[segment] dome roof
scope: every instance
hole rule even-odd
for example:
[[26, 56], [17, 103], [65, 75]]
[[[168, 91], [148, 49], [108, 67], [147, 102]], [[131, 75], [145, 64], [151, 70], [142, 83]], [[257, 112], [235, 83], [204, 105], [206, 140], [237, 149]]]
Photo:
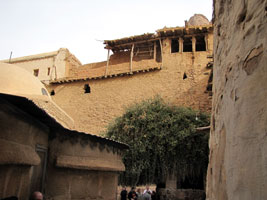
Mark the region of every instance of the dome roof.
[[4, 63], [0, 63], [0, 93], [8, 94], [25, 97], [29, 97], [40, 98], [44, 99], [51, 100], [51, 97], [50, 97], [48, 92], [44, 86], [37, 77], [34, 76], [24, 69], [15, 65], [11, 64]]
[[187, 23], [188, 26], [196, 26], [207, 25], [211, 23], [209, 21], [204, 15], [200, 14], [194, 14], [194, 16], [190, 17], [189, 21]]
[[54, 103], [45, 87], [38, 78], [24, 69], [13, 64], [1, 63], [0, 61], [0, 93], [5, 94], [16, 96], [24, 97], [32, 102], [41, 110], [45, 111], [50, 117], [55, 119], [61, 125], [66, 128], [74, 128], [74, 122], [72, 118], [63, 110], [56, 104]]

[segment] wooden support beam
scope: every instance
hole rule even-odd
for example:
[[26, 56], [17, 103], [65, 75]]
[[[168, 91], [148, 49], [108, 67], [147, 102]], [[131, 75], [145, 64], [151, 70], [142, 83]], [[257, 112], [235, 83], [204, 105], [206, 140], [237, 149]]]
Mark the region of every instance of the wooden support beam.
[[108, 49], [107, 60], [107, 62], [105, 72], [105, 77], [107, 77], [108, 71], [109, 61], [110, 49]]
[[163, 68], [163, 48], [161, 39], [159, 39], [161, 51], [161, 64]]
[[156, 40], [154, 43], [154, 56], [153, 54], [154, 58], [153, 56], [154, 60], [156, 60]]
[[132, 44], [132, 47], [130, 57], [130, 74], [132, 74], [132, 63], [134, 50], [134, 44]]

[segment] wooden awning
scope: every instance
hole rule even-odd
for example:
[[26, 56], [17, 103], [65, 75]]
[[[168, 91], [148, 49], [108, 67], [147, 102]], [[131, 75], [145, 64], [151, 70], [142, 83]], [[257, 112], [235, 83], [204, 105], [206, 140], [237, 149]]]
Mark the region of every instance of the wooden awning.
[[121, 38], [122, 39], [109, 40], [105, 40], [104, 43], [106, 45], [105, 48], [108, 49], [130, 49], [132, 45], [133, 44], [140, 43], [144, 43], [153, 41], [157, 40], [157, 36], [153, 33], [145, 33], [147, 34], [133, 36], [129, 37]]
[[163, 37], [180, 36], [193, 35], [198, 34], [212, 32], [213, 30], [213, 26], [211, 25], [205, 25], [201, 26], [197, 26], [179, 27], [175, 27], [159, 29], [156, 31], [158, 35], [158, 37]]

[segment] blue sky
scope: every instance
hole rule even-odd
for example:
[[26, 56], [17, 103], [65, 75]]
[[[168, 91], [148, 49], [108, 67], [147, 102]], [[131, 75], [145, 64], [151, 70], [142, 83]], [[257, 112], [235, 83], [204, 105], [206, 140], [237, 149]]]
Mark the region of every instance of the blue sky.
[[169, 27], [184, 26], [184, 20], [188, 20], [194, 13], [204, 14], [210, 21], [212, 16], [212, 0], [113, 0], [0, 0], [0, 24], [1, 28], [0, 47], [0, 59], [8, 59], [12, 50], [12, 57], [17, 57], [47, 52], [54, 51], [62, 47], [67, 48], [84, 64], [106, 60], [107, 52], [104, 48], [103, 40], [115, 39], [152, 32], [165, 26]]

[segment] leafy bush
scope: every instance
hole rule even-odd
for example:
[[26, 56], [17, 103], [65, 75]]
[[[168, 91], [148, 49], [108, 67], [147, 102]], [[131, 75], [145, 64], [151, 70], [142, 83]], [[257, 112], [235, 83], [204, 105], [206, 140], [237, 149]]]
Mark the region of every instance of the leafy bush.
[[172, 173], [183, 179], [187, 177], [193, 177], [205, 173], [207, 169], [208, 159], [208, 132], [196, 132], [196, 127], [200, 127], [209, 125], [209, 117], [207, 114], [184, 107], [179, 107], [167, 104], [160, 97], [156, 97], [131, 106], [130, 106], [122, 116], [115, 119], [115, 121], [109, 125], [106, 135], [109, 138], [128, 144], [129, 148], [124, 154], [123, 159], [126, 169], [120, 178], [121, 184], [131, 185], [153, 183], [161, 183], [165, 181], [168, 174]]

